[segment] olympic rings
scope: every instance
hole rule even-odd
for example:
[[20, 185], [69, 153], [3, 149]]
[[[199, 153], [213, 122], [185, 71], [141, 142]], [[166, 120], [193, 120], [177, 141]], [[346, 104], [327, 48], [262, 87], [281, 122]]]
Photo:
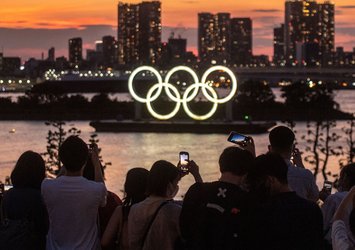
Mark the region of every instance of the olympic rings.
[[[152, 116], [158, 119], [163, 120], [171, 119], [173, 117], [177, 114], [182, 103], [184, 110], [189, 117], [196, 120], [205, 120], [211, 117], [216, 111], [218, 107], [218, 104], [225, 103], [232, 99], [235, 95], [237, 91], [237, 80], [233, 72], [228, 68], [224, 66], [214, 66], [210, 68], [204, 73], [200, 83], [196, 73], [191, 68], [184, 66], [177, 66], [170, 70], [165, 77], [164, 82], [159, 72], [151, 66], [141, 66], [133, 71], [128, 80], [128, 88], [130, 93], [134, 99], [142, 103], [146, 103], [148, 110]], [[226, 97], [219, 99], [215, 90], [206, 81], [209, 75], [215, 71], [223, 71], [229, 75], [231, 79], [231, 91]], [[149, 71], [153, 73], [157, 79], [157, 83], [150, 88], [145, 98], [138, 96], [134, 90], [133, 85], [133, 81], [137, 74], [143, 71]], [[188, 108], [188, 102], [192, 101], [198, 94], [200, 87], [202, 88], [202, 92], [207, 100], [213, 103], [212, 109], [206, 115], [196, 115]], [[161, 93], [163, 89], [169, 98], [176, 103], [174, 110], [170, 113], [165, 115], [158, 114], [152, 107], [151, 103], [157, 99]], [[178, 71], [184, 71], [188, 73], [192, 76], [194, 83], [186, 88], [181, 100], [181, 94], [177, 88], [169, 82], [172, 75]]]

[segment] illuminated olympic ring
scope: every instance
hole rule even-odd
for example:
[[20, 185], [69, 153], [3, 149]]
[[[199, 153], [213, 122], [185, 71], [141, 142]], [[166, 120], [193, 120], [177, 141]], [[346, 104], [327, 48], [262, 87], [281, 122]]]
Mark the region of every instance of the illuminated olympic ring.
[[[166, 120], [175, 116], [178, 112], [182, 103], [182, 105], [184, 110], [189, 117], [196, 120], [205, 120], [211, 117], [217, 111], [218, 104], [225, 103], [232, 99], [237, 90], [237, 80], [233, 72], [225, 66], [214, 66], [210, 68], [204, 73], [200, 83], [197, 75], [191, 68], [184, 66], [179, 66], [175, 67], [168, 72], [163, 81], [159, 72], [151, 66], [141, 66], [133, 71], [128, 80], [128, 89], [133, 98], [139, 102], [146, 103], [148, 110], [153, 117], [162, 120]], [[224, 71], [230, 76], [232, 85], [231, 92], [225, 97], [219, 100], [216, 92], [206, 81], [209, 75], [215, 71]], [[145, 98], [138, 96], [134, 90], [133, 85], [133, 81], [136, 75], [142, 71], [149, 71], [153, 73], [157, 79], [157, 83], [150, 88]], [[187, 103], [191, 101], [198, 95], [200, 87], [202, 88], [202, 92], [206, 99], [213, 103], [212, 109], [206, 115], [195, 115], [189, 108]], [[175, 107], [172, 112], [166, 115], [161, 115], [154, 110], [151, 104], [153, 101], [157, 100], [161, 93], [163, 88], [168, 97], [176, 103]], [[178, 71], [185, 71], [191, 75], [194, 81], [194, 83], [187, 88], [181, 98], [181, 95], [177, 88], [169, 82], [172, 75]]]

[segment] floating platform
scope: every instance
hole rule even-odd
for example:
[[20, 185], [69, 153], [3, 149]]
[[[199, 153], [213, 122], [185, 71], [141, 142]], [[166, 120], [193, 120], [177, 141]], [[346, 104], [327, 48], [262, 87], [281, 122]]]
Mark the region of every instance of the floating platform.
[[90, 126], [94, 127], [97, 132], [111, 132], [124, 133], [131, 132], [138, 133], [136, 132], [147, 133], [151, 132], [154, 133], [184, 133], [207, 134], [215, 133], [220, 134], [227, 134], [232, 131], [236, 131], [240, 133], [251, 134], [259, 134], [268, 132], [269, 129], [277, 124], [274, 122], [218, 122], [217, 121], [211, 122], [191, 122], [173, 121], [175, 122], [167, 121], [135, 121], [131, 120], [117, 121], [112, 120], [110, 121], [94, 121], [90, 122]]

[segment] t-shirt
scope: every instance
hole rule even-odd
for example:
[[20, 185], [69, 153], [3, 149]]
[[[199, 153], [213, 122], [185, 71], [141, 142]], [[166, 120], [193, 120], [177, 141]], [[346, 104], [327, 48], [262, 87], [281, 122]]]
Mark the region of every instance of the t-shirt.
[[331, 239], [331, 233], [332, 221], [335, 213], [340, 204], [345, 197], [347, 195], [348, 191], [343, 191], [345, 192], [338, 192], [331, 195], [327, 197], [327, 198], [324, 202], [323, 206], [321, 208], [323, 215], [323, 224], [325, 236], [325, 239], [331, 244], [332, 240]]
[[287, 177], [288, 181], [288, 184], [291, 190], [296, 192], [297, 195], [305, 199], [311, 200], [313, 201], [317, 201], [319, 197], [319, 191], [315, 181], [315, 179], [311, 171], [310, 170], [295, 166], [290, 161], [286, 161], [286, 162], [288, 166], [288, 173]]
[[240, 213], [243, 209], [243, 203], [245, 202], [246, 194], [240, 187], [234, 184], [220, 181], [216, 181], [211, 183], [194, 183], [189, 189], [184, 198], [183, 206], [180, 218], [181, 233], [188, 247], [192, 249], [240, 249], [241, 247], [239, 236], [240, 230]]
[[348, 231], [344, 222], [345, 221], [339, 220], [337, 220], [333, 222], [332, 229], [332, 241], [333, 249], [336, 250], [354, 250], [355, 246], [354, 242], [352, 242], [351, 237], [348, 236]]
[[[148, 232], [149, 223], [157, 209], [166, 199], [162, 197], [149, 197], [142, 201], [132, 206], [128, 218], [128, 224], [129, 246], [130, 250], [155, 250], [160, 249], [169, 250], [173, 250], [176, 242], [180, 235], [179, 224], [179, 218], [181, 210], [181, 206], [173, 201], [170, 201], [163, 206], [159, 211], [152, 224]], [[143, 245], [144, 235], [148, 231], [145, 241]]]
[[55, 179], [47, 179], [43, 181], [41, 189], [44, 201], [48, 210], [50, 225], [47, 237], [47, 249], [58, 249], [62, 250], [71, 249], [100, 249], [100, 243], [98, 235], [98, 228], [97, 224], [98, 210], [99, 206], [104, 206], [106, 202], [106, 189], [103, 183], [99, 183], [88, 180], [81, 176], [62, 176]]

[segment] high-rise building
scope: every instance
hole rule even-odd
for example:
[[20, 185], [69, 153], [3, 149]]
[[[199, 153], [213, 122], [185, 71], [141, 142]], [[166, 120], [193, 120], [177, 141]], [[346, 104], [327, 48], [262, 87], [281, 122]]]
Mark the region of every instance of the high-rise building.
[[118, 32], [117, 36], [118, 50], [118, 60], [119, 64], [133, 64], [137, 63], [154, 64], [156, 63], [160, 56], [161, 48], [161, 35], [162, 31], [161, 22], [161, 3], [158, 1], [154, 1], [150, 2], [144, 2], [137, 4], [130, 4], [119, 2], [118, 7]]
[[170, 54], [172, 58], [182, 58], [185, 56], [186, 52], [187, 44], [187, 40], [182, 38], [169, 38], [168, 41], [168, 46], [169, 54]]
[[332, 57], [335, 47], [335, 22], [334, 18], [335, 10], [334, 4], [333, 4], [328, 1], [322, 4], [319, 4], [319, 21], [320, 49], [322, 60], [322, 65], [328, 66], [333, 64], [333, 57]]
[[274, 64], [276, 65], [283, 66], [285, 63], [285, 53], [284, 48], [285, 50], [284, 35], [284, 24], [280, 24], [282, 25], [279, 27], [274, 28], [273, 48], [274, 49], [273, 60]]
[[251, 63], [252, 57], [252, 20], [249, 18], [232, 18], [231, 21], [231, 63], [238, 65], [246, 65]]
[[[325, 63], [328, 64], [331, 59], [331, 55], [334, 48], [334, 5], [327, 1], [326, 3], [320, 4], [313, 0], [289, 0], [285, 2], [285, 28], [284, 33], [286, 62], [291, 65], [313, 65], [317, 66]], [[317, 48], [317, 52], [313, 50]]]
[[4, 71], [3, 70], [3, 53], [0, 53], [0, 72]]
[[69, 63], [71, 67], [79, 66], [82, 62], [83, 58], [82, 53], [82, 39], [80, 38], [71, 38], [73, 39], [69, 39]]
[[48, 56], [47, 60], [51, 62], [55, 62], [55, 49], [56, 48], [52, 47], [48, 50]]
[[210, 62], [214, 61], [220, 63], [225, 64], [229, 61], [230, 57], [230, 13], [219, 13], [215, 14], [207, 13], [198, 13], [198, 49], [200, 60], [206, 62]]
[[108, 67], [112, 67], [116, 64], [118, 59], [117, 55], [117, 42], [113, 36], [104, 36], [102, 39], [102, 48], [103, 62], [104, 66]]
[[140, 32], [139, 41], [139, 53], [140, 59], [143, 63], [148, 64], [156, 64], [160, 56], [161, 52], [161, 36], [162, 32], [161, 19], [161, 1], [153, 1], [151, 2], [142, 2], [139, 6], [139, 34]]

